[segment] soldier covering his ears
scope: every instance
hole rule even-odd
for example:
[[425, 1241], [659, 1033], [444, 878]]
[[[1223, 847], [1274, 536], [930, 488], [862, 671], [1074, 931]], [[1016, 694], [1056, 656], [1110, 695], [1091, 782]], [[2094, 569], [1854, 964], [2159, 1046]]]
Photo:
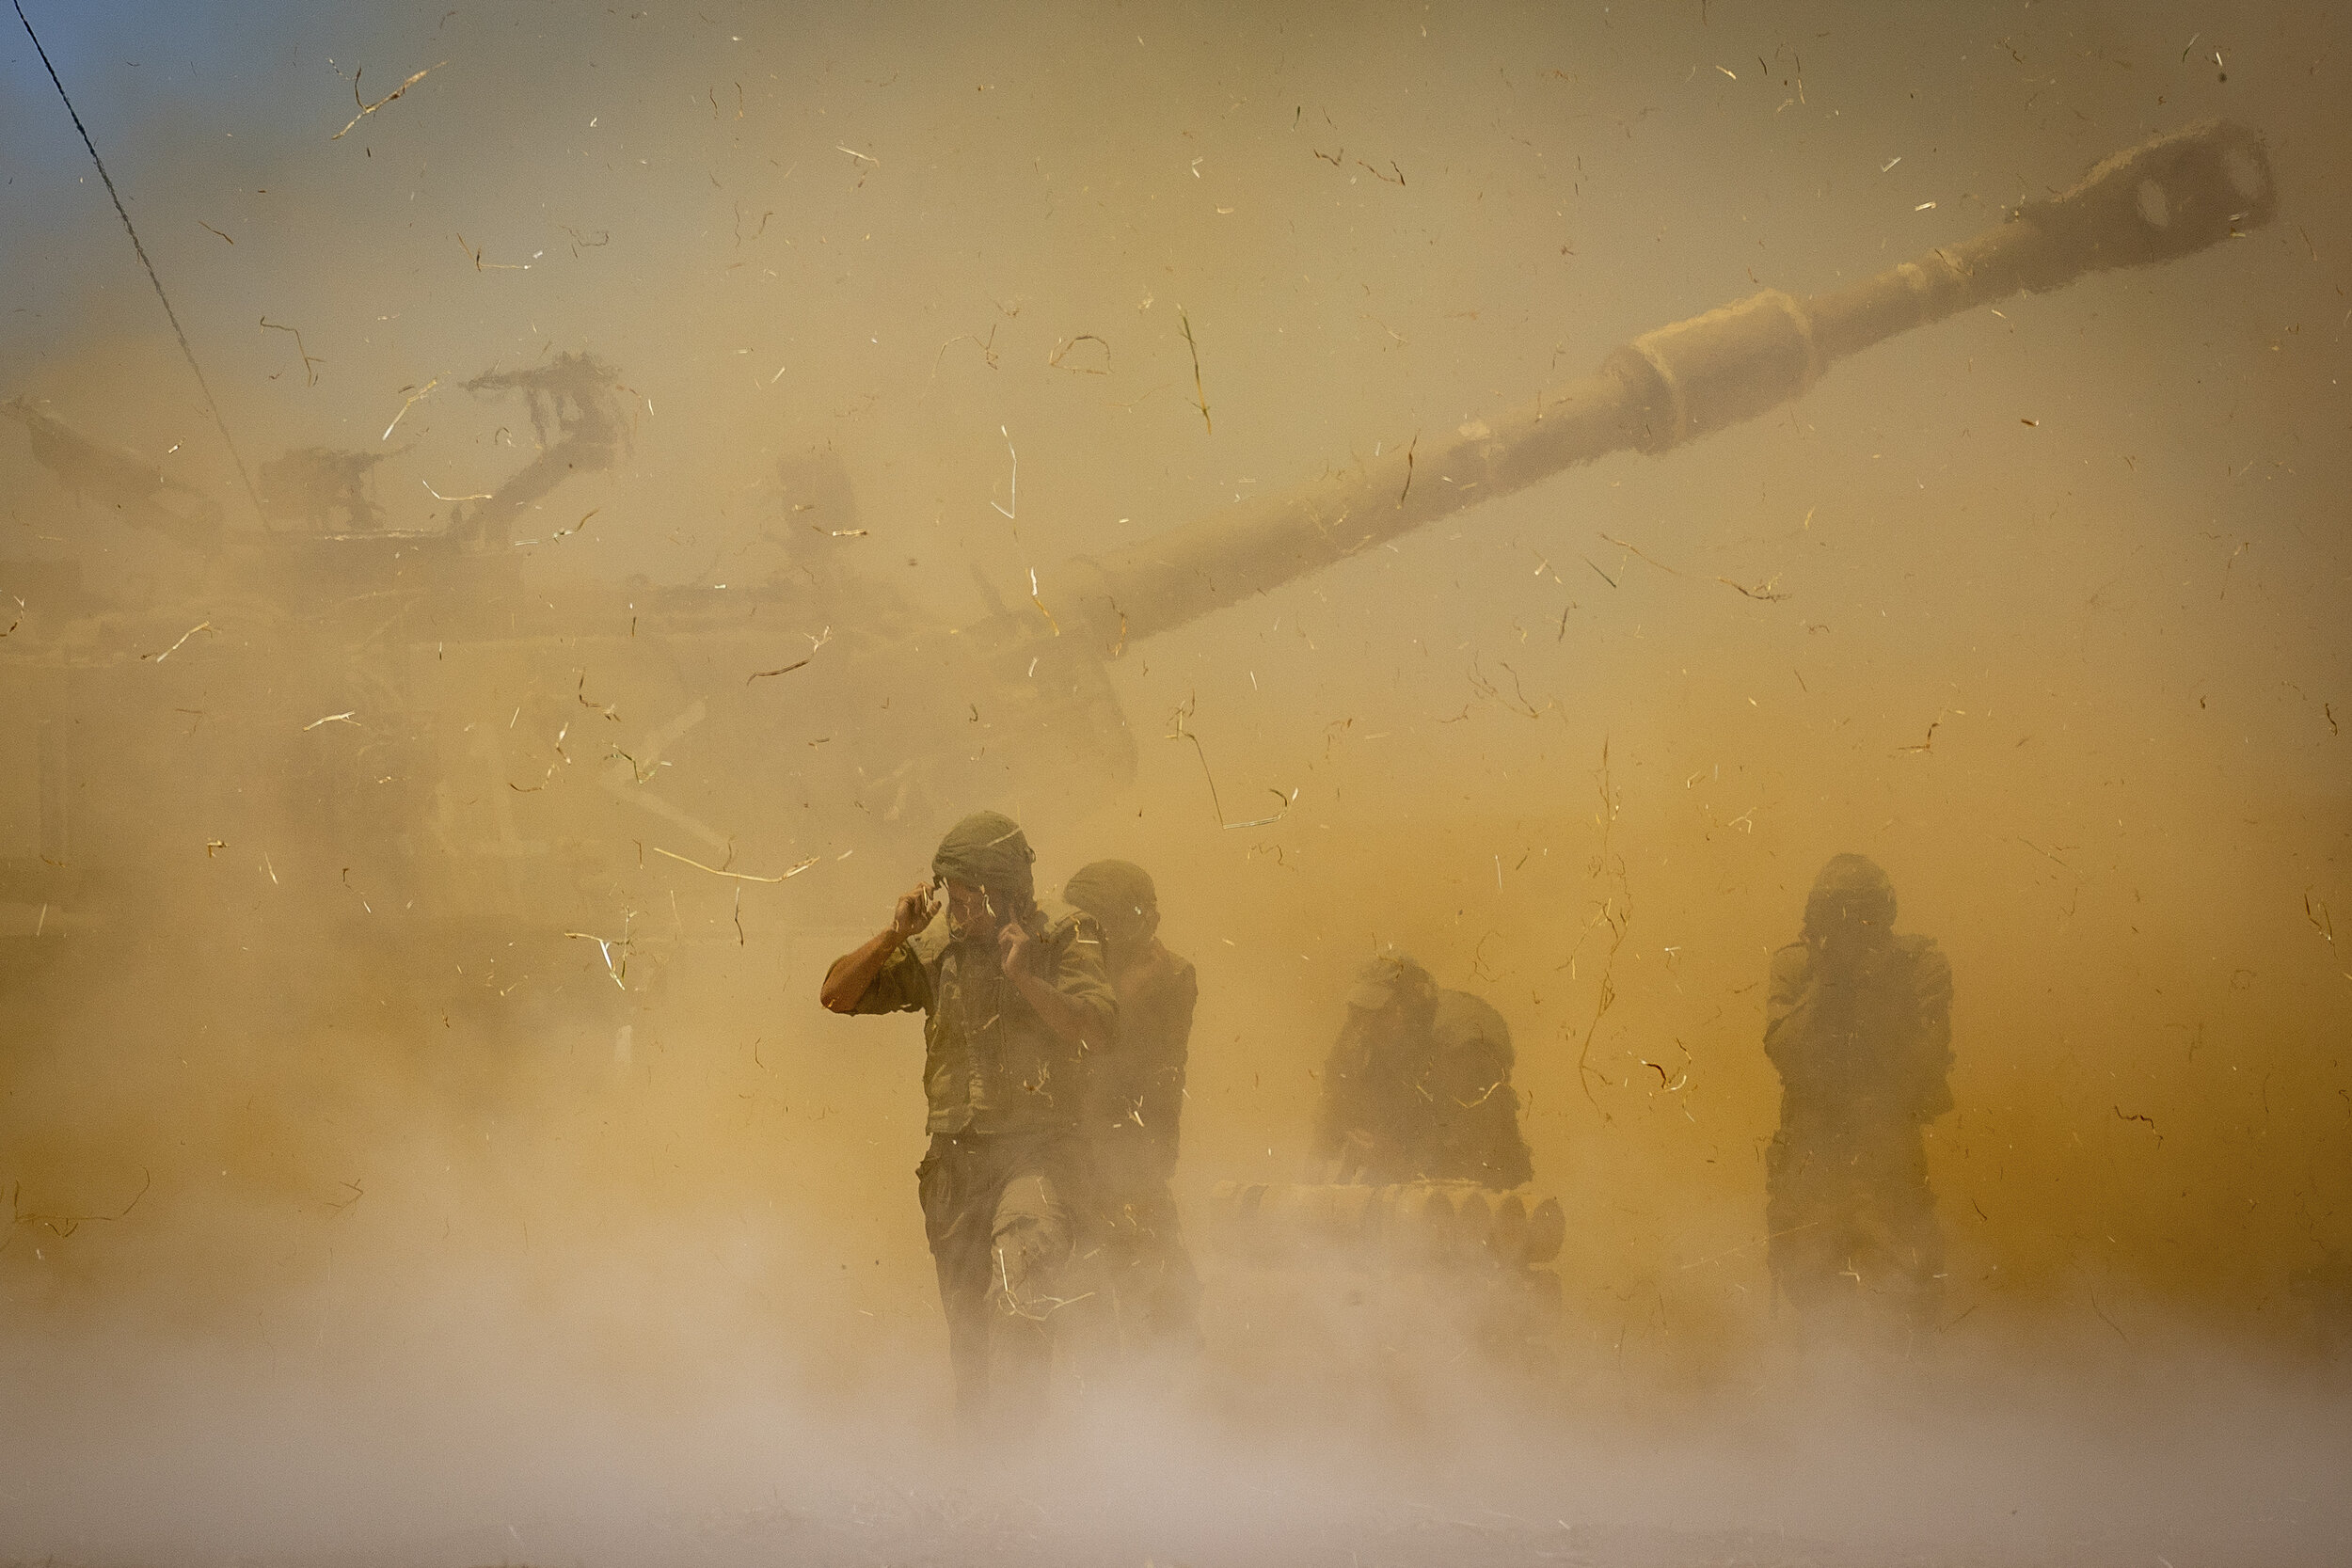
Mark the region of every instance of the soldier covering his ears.
[[1934, 1321], [1942, 1279], [1942, 1239], [1927, 1174], [1925, 1126], [1950, 1109], [1952, 968], [1932, 938], [1895, 933], [1896, 893], [1885, 872], [1865, 855], [1841, 853], [1826, 863], [1807, 898], [1801, 940], [1778, 950], [1772, 959], [1764, 1049], [1782, 1079], [1781, 1123], [1767, 1152], [1769, 1264], [1775, 1286], [1804, 1319], [1852, 1321], [1876, 1315], [1924, 1326]]
[[[1073, 1246], [1072, 1196], [1084, 1160], [1077, 1142], [1087, 1053], [1110, 1047], [1117, 1021], [1117, 1000], [1104, 972], [1101, 931], [1089, 915], [1035, 900], [1029, 847], [1018, 825], [995, 812], [970, 815], [947, 832], [932, 863], [933, 879], [899, 896], [888, 927], [830, 966], [819, 996], [834, 1013], [924, 1012], [930, 1148], [917, 1170], [918, 1193], [946, 1313], [959, 1414], [971, 1426], [989, 1420], [1014, 1430], [1033, 1425], [1042, 1411], [1051, 1360], [1050, 1316], [1062, 1304], [1052, 1291]], [[931, 890], [944, 882], [947, 907], [945, 937], [931, 930], [939, 908]]]

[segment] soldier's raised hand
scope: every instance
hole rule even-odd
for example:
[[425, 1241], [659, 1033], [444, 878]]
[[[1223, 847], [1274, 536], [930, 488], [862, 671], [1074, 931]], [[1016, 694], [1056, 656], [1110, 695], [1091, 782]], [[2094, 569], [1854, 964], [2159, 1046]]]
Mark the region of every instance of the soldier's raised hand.
[[930, 883], [922, 883], [903, 895], [897, 901], [891, 922], [891, 931], [902, 941], [925, 930], [936, 915], [939, 904], [930, 897]]
[[1373, 1133], [1358, 1128], [1349, 1132], [1332, 1161], [1329, 1181], [1344, 1185], [1363, 1183], [1380, 1152], [1379, 1142]]
[[1009, 976], [1022, 971], [1030, 939], [1028, 932], [1017, 917], [1006, 921], [997, 935], [1001, 971]]

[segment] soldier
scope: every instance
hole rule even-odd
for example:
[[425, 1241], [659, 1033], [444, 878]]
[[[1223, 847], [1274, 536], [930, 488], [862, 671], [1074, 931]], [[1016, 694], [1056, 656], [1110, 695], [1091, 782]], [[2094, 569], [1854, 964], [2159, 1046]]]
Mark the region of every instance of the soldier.
[[[1030, 850], [1019, 827], [1002, 815], [984, 811], [966, 817], [946, 833], [933, 860], [933, 879], [900, 896], [887, 928], [832, 965], [820, 990], [823, 1006], [836, 1013], [925, 1012], [929, 1152], [917, 1170], [918, 1193], [947, 1323], [959, 1414], [971, 1428], [993, 1417], [1009, 1431], [1033, 1426], [1042, 1409], [1052, 1353], [1047, 1319], [1061, 1303], [1048, 1292], [1073, 1246], [1072, 1196], [1086, 1054], [1111, 1044], [1118, 1006], [1104, 969], [1101, 932], [1085, 913], [1041, 907], [1034, 899]], [[930, 890], [946, 886], [946, 937], [913, 944], [938, 913]]]
[[860, 553], [871, 548], [849, 470], [839, 453], [828, 446], [779, 462], [769, 491], [781, 512], [782, 530], [762, 534], [781, 548], [786, 561], [770, 581], [800, 618], [831, 633], [875, 645], [912, 634], [918, 620], [903, 595], [862, 568]]
[[1801, 941], [1781, 948], [1772, 958], [1764, 1047], [1783, 1084], [1781, 1124], [1768, 1153], [1768, 1260], [1776, 1287], [1801, 1314], [1814, 1317], [1867, 1297], [1922, 1323], [1932, 1318], [1940, 1293], [1942, 1243], [1927, 1176], [1922, 1128], [1954, 1104], [1949, 1090], [1951, 976], [1948, 963], [1931, 937], [1895, 935], [1896, 895], [1885, 872], [1865, 856], [1840, 853], [1826, 863], [1808, 896]]
[[859, 506], [846, 465], [836, 450], [824, 446], [778, 462], [771, 483], [784, 531], [765, 535], [783, 547], [787, 562], [784, 570], [821, 593], [831, 586], [829, 578], [853, 571], [846, 559], [847, 542], [866, 536], [866, 531], [859, 525]]
[[404, 451], [370, 452], [314, 447], [292, 451], [262, 465], [259, 471], [262, 504], [271, 520], [307, 525], [324, 533], [331, 529], [339, 513], [345, 530], [356, 532], [381, 531], [387, 522], [383, 511], [367, 494], [366, 483], [373, 467]]
[[1325, 1068], [1313, 1151], [1323, 1180], [1376, 1185], [1420, 1180], [1470, 1180], [1495, 1192], [1520, 1186], [1532, 1178], [1532, 1159], [1518, 1123], [1518, 1099], [1508, 1079], [1515, 1057], [1506, 1022], [1490, 1005], [1466, 992], [1439, 990], [1425, 968], [1391, 947], [1364, 965], [1348, 997], [1349, 1014]]
[[1159, 942], [1156, 892], [1149, 874], [1128, 862], [1101, 860], [1078, 870], [1064, 886], [1064, 901], [1096, 919], [1104, 936], [1107, 972], [1119, 1002], [1118, 1049], [1090, 1060], [1083, 1124], [1090, 1168], [1090, 1206], [1102, 1228], [1100, 1242], [1121, 1340], [1128, 1345], [1190, 1351], [1200, 1343], [1196, 1316], [1198, 1283], [1184, 1242], [1169, 1182], [1177, 1159], [1188, 1038], [1198, 993], [1195, 967]]

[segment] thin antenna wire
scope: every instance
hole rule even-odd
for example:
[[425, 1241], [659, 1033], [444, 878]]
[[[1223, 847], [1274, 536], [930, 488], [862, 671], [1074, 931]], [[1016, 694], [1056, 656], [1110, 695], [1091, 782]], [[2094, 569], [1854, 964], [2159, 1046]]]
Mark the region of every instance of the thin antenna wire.
[[244, 489], [258, 515], [262, 511], [260, 498], [189, 343], [107, 170], [23, 8], [22, 0], [12, 0], [16, 13], [32, 41], [94, 164], [173, 329], [179, 344], [203, 393], [206, 405], [231, 457]]

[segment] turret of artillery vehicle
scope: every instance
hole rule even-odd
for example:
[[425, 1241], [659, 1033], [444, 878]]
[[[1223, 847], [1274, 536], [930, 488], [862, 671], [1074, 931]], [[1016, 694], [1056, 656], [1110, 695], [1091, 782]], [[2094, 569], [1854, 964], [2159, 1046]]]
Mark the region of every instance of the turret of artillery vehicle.
[[[1807, 300], [1770, 291], [1637, 338], [1586, 377], [1420, 447], [1044, 574], [1034, 595], [969, 626], [928, 626], [820, 562], [767, 584], [711, 589], [620, 588], [556, 607], [525, 594], [510, 537], [526, 506], [574, 469], [617, 463], [626, 434], [609, 371], [582, 356], [475, 386], [530, 398], [542, 453], [502, 491], [433, 535], [384, 531], [357, 491], [365, 470], [318, 453], [263, 467], [343, 531], [226, 533], [217, 511], [19, 403], [38, 457], [123, 516], [211, 551], [210, 580], [166, 610], [119, 611], [93, 602], [56, 565], [6, 568], [0, 665], [0, 939], [12, 977], [60, 931], [103, 953], [193, 940], [188, 889], [216, 882], [206, 930], [233, 918], [327, 971], [327, 990], [400, 973], [435, 995], [504, 996], [527, 979], [640, 986], [629, 957], [669, 926], [640, 879], [687, 863], [732, 878], [771, 880], [852, 844], [925, 840], [946, 816], [993, 800], [1036, 812], [1054, 798], [1099, 798], [1129, 778], [1135, 752], [1105, 668], [1142, 641], [1486, 499], [1615, 451], [1661, 451], [1798, 398], [1841, 357], [1960, 310], [2102, 270], [2178, 259], [2269, 220], [2276, 201], [2263, 143], [2249, 129], [2215, 121], [2111, 157], [2063, 196], [2025, 204], [1980, 237]], [[309, 889], [296, 927], [267, 932], [272, 886]], [[849, 531], [845, 484], [819, 483], [818, 533]], [[795, 713], [842, 715], [836, 734], [779, 738]], [[317, 942], [318, 894], [342, 912], [340, 941]]]

